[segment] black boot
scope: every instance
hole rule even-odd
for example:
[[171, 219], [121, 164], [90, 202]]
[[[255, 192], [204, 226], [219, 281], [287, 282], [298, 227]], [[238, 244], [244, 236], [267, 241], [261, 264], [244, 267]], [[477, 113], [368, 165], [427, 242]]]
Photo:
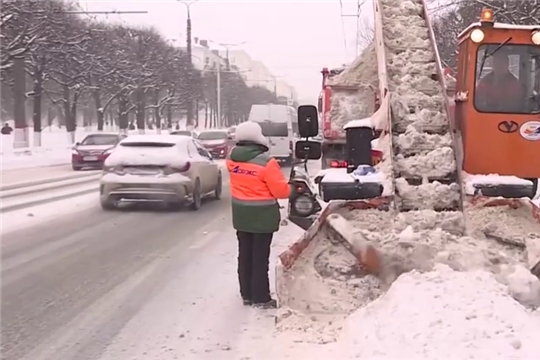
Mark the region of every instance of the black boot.
[[246, 306], [252, 305], [252, 301], [249, 299], [243, 299], [243, 305]]
[[277, 301], [273, 299], [269, 300], [269, 301], [261, 303], [253, 303], [253, 306], [257, 308], [264, 309], [276, 309], [277, 307]]

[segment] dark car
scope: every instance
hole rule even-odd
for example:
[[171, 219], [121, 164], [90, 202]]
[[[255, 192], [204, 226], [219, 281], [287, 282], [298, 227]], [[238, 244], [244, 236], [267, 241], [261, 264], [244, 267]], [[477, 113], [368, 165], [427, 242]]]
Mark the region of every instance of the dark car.
[[115, 133], [94, 133], [86, 136], [82, 142], [77, 142], [73, 148], [72, 153], [72, 168], [76, 171], [86, 167], [93, 168], [102, 168], [104, 161], [108, 157], [119, 141], [126, 137], [127, 135]]
[[232, 147], [233, 143], [232, 137], [228, 134], [227, 130], [205, 130], [200, 133], [198, 137], [199, 141], [206, 150], [211, 153], [214, 158], [225, 158], [227, 155], [230, 147]]
[[176, 130], [169, 133], [172, 135], [179, 135], [188, 136], [192, 137], [196, 139], [198, 138], [198, 132], [194, 130], [193, 131], [187, 130]]

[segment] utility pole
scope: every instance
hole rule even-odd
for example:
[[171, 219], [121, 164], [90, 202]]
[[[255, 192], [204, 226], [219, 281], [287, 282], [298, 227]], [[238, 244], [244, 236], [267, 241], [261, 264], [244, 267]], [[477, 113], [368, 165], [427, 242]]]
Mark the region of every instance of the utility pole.
[[246, 43], [245, 41], [240, 43], [235, 44], [219, 43], [218, 44], [226, 49], [226, 66], [228, 72], [230, 70], [230, 66], [229, 51], [231, 47], [241, 46], [242, 45]]
[[193, 100], [192, 95], [194, 91], [193, 87], [193, 74], [192, 51], [192, 26], [190, 12], [190, 6], [197, 2], [198, 0], [191, 1], [187, 1], [177, 0], [178, 1], [186, 6], [187, 11], [186, 32], [186, 43], [187, 51], [189, 59], [189, 65], [187, 73], [188, 85], [188, 96], [186, 110], [186, 126], [193, 126]]
[[[221, 73], [238, 73], [238, 71], [231, 71], [230, 61], [229, 56], [229, 48], [242, 45], [246, 43], [245, 41], [240, 43], [233, 44], [223, 43], [219, 43], [209, 40], [210, 41], [215, 44], [225, 48], [226, 49], [225, 64], [225, 72], [221, 71], [221, 63], [222, 62], [218, 61], [217, 70], [217, 105], [218, 109], [217, 110], [218, 120], [221, 126], [222, 117], [221, 119]], [[229, 112], [228, 116], [229, 122], [232, 115]]]
[[[361, 0], [357, 0], [357, 5], [356, 3], [357, 9], [356, 14], [343, 14], [342, 12], [340, 16], [343, 18], [346, 17], [355, 17], [356, 19], [356, 29], [355, 52], [355, 57], [359, 56], [358, 55], [358, 51], [359, 33], [360, 27], [359, 29], [360, 24], [361, 6], [364, 4], [365, 0], [359, 1]], [[343, 6], [341, 1], [340, 0], [341, 8], [343, 7]]]
[[217, 112], [218, 126], [221, 126], [221, 120], [222, 122], [221, 113], [221, 61], [217, 61], [217, 75], [216, 73], [217, 82], [216, 80], [217, 86], [216, 92], [217, 100]]

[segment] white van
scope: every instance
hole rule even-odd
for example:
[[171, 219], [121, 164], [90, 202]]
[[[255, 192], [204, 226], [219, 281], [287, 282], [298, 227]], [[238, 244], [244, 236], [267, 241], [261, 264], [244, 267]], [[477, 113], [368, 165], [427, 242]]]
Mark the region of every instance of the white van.
[[293, 107], [285, 105], [267, 104], [252, 105], [249, 117], [249, 121], [257, 122], [261, 126], [263, 134], [268, 139], [269, 149], [269, 154], [277, 160], [289, 164], [292, 160], [294, 137], [294, 126], [297, 122], [296, 116], [296, 112]]

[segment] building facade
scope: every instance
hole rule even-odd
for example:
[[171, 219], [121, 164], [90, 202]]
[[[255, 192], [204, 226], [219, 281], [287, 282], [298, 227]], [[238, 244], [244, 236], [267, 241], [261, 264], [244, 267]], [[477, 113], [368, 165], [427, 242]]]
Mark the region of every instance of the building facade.
[[[258, 86], [263, 87], [274, 93], [279, 97], [286, 97], [296, 102], [298, 96], [295, 89], [282, 79], [276, 76], [265, 66], [263, 62], [255, 60], [243, 50], [231, 49], [228, 53], [231, 68], [237, 69], [248, 86]], [[192, 48], [192, 60], [195, 68], [202, 71], [206, 68], [216, 68], [219, 63], [222, 69], [226, 68], [227, 63], [226, 59], [227, 51], [212, 50], [208, 45], [208, 41], [195, 38]]]
[[296, 100], [297, 96], [295, 89], [286, 82], [273, 74], [261, 61], [254, 60], [249, 54], [242, 50], [229, 50], [229, 60], [231, 64], [237, 67], [241, 70], [246, 70], [242, 74], [243, 78], [249, 86], [258, 86], [263, 87], [273, 92], [276, 92], [277, 96], [284, 96], [291, 99]]

